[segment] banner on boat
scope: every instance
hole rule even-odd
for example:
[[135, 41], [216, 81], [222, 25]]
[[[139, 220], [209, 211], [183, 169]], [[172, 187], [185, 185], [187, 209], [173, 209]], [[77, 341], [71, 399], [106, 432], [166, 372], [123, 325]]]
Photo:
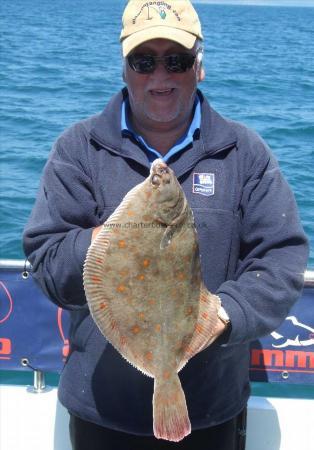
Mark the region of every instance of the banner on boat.
[[[56, 306], [45, 297], [28, 272], [1, 269], [0, 274], [0, 370], [25, 370], [36, 369], [49, 372], [60, 372], [69, 352], [69, 313]], [[302, 296], [290, 312], [289, 316], [277, 330], [264, 338], [252, 343], [250, 351], [250, 377], [252, 381], [278, 382], [308, 384], [314, 384], [314, 288], [305, 288]]]
[[314, 384], [314, 288], [305, 288], [301, 298], [294, 306], [285, 320], [280, 327], [269, 335], [251, 344], [250, 373], [251, 380], [255, 381], [278, 382], [283, 381], [292, 383], [307, 384]]
[[50, 372], [60, 372], [62, 368], [69, 350], [68, 334], [69, 324], [69, 313], [56, 306], [46, 298], [27, 271], [1, 270], [0, 275], [0, 370], [28, 370], [35, 369]]

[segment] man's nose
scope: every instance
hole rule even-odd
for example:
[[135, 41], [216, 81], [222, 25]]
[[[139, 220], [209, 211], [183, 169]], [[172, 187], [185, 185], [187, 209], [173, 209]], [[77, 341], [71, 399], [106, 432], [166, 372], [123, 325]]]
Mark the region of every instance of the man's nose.
[[156, 61], [156, 63], [154, 71], [152, 74], [153, 77], [157, 78], [169, 78], [170, 76], [170, 72], [168, 72], [163, 61]]

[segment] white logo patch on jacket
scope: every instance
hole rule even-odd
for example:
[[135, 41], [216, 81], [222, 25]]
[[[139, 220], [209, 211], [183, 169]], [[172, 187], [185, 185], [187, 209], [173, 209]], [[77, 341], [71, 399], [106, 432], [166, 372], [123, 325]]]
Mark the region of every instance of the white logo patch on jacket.
[[213, 173], [193, 173], [193, 193], [199, 194], [207, 196], [210, 196], [214, 195], [215, 189], [215, 174]]

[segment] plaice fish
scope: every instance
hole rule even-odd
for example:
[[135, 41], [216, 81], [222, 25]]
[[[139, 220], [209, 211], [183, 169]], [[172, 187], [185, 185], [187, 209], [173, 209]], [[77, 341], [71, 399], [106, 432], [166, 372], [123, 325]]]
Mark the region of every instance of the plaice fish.
[[178, 374], [192, 356], [209, 344], [217, 322], [217, 312], [220, 305], [219, 297], [211, 294], [202, 283], [198, 241], [192, 213], [182, 189], [174, 173], [160, 158], [152, 164], [149, 177], [129, 191], [119, 206], [104, 224], [103, 228], [89, 248], [84, 266], [84, 286], [87, 300], [92, 317], [103, 334], [127, 361], [145, 374], [154, 378], [153, 411], [153, 427], [155, 437], [178, 442], [191, 432], [191, 427], [185, 397]]

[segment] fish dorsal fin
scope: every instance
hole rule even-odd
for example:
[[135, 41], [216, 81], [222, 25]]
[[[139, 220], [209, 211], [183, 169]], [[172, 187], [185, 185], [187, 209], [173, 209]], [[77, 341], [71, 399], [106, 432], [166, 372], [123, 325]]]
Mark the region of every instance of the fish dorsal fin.
[[[117, 223], [125, 217], [124, 213], [128, 210], [131, 203], [136, 199], [140, 185], [138, 185], [126, 194], [126, 195], [120, 204], [107, 220], [102, 229], [88, 249], [83, 272], [84, 288], [90, 312], [93, 318], [101, 332], [105, 337], [121, 354], [131, 365], [134, 365], [131, 359], [136, 360], [130, 347], [126, 353], [126, 341], [120, 331], [118, 322], [114, 316], [110, 307], [110, 303], [106, 297], [106, 290], [103, 266], [106, 260], [106, 255], [110, 247], [110, 243], [114, 236], [114, 227], [106, 226]], [[153, 377], [153, 375], [143, 363], [140, 370], [146, 375]], [[126, 355], [129, 355], [129, 359]]]

